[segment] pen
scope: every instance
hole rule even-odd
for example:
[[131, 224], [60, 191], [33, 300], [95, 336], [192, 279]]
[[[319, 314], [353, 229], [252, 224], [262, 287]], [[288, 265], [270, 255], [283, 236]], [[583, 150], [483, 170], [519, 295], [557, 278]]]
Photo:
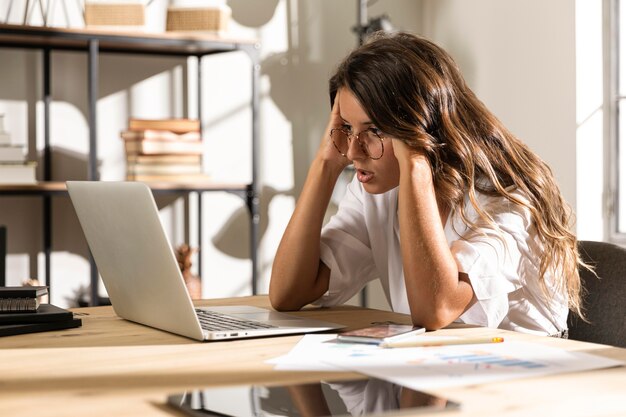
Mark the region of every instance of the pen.
[[379, 346], [385, 348], [419, 347], [443, 346], [448, 345], [478, 344], [493, 343], [500, 343], [504, 341], [504, 337], [484, 337], [480, 338], [464, 338], [444, 340], [422, 340], [416, 339], [392, 342], [381, 343]]

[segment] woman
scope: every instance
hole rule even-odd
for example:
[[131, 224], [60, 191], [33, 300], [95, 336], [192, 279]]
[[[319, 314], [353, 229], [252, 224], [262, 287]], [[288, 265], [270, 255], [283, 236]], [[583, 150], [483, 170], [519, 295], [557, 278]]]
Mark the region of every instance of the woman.
[[[305, 185], [275, 257], [270, 288], [270, 301], [277, 310], [296, 310], [309, 303], [332, 305], [346, 302], [369, 281], [379, 278], [393, 311], [410, 314], [414, 324], [435, 330], [456, 321], [538, 334], [561, 335], [566, 331], [568, 307], [581, 315], [579, 264], [575, 237], [570, 231], [570, 211], [561, 195], [549, 168], [523, 143], [508, 131], [469, 89], [452, 58], [433, 42], [407, 33], [391, 35], [379, 34], [345, 58], [330, 81], [331, 116], [323, 141], [309, 171]], [[322, 230], [322, 221], [335, 183], [342, 170], [351, 163], [357, 171], [335, 216]]]

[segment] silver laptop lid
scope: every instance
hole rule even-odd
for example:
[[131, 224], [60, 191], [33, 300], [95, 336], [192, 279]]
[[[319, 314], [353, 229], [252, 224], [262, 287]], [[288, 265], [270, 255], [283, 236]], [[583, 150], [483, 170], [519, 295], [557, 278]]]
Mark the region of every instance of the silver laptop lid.
[[116, 314], [125, 319], [199, 340], [204, 340], [203, 333], [170, 244], [160, 221], [158, 210], [150, 189], [145, 184], [138, 182], [97, 182], [67, 181], [67, 188], [93, 256]]

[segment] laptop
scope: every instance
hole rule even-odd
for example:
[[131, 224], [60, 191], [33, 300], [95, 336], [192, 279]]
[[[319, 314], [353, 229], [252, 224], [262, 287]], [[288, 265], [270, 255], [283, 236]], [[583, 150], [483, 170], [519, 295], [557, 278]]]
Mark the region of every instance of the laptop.
[[151, 191], [144, 183], [136, 182], [67, 181], [67, 188], [92, 254], [116, 314], [124, 319], [201, 341], [210, 341], [326, 331], [346, 327], [338, 324], [295, 316], [252, 306], [220, 306], [195, 308], [187, 291], [181, 271], [160, 220], [158, 210]]

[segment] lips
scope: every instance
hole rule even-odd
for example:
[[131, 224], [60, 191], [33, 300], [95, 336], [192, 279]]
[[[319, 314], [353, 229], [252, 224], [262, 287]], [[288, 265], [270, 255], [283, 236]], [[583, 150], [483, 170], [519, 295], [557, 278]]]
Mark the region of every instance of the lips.
[[358, 181], [362, 183], [366, 183], [370, 181], [374, 177], [374, 173], [372, 172], [361, 169], [357, 169], [356, 172], [357, 177]]

